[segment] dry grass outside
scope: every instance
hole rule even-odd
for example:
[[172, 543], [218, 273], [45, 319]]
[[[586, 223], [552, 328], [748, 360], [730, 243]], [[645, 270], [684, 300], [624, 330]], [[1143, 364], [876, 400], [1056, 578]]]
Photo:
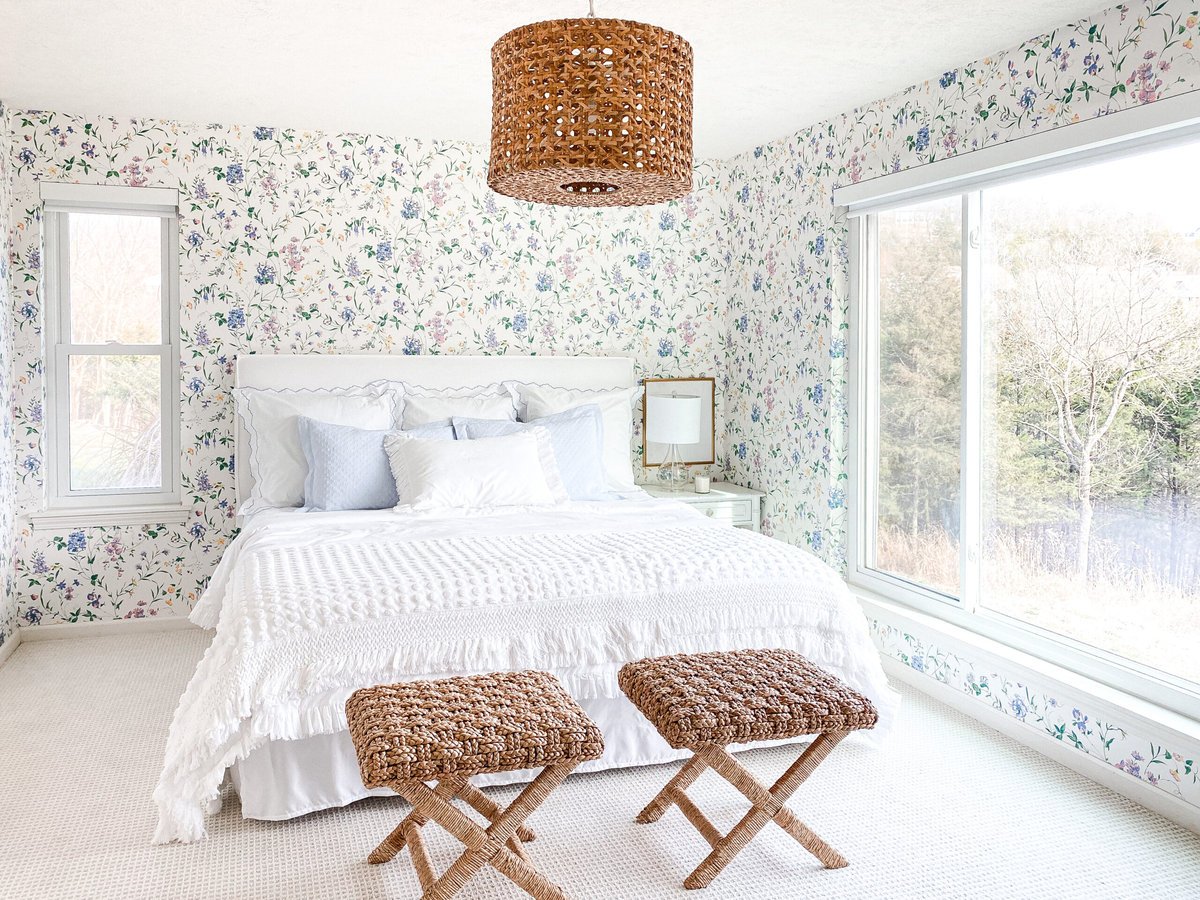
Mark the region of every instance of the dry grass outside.
[[938, 529], [915, 533], [902, 529], [880, 527], [877, 535], [876, 548], [876, 568], [904, 578], [957, 596], [959, 592], [959, 553], [957, 540], [944, 530]]
[[[1194, 651], [1200, 644], [1200, 595], [1184, 592], [1143, 572], [1105, 564], [1097, 567], [1102, 573], [1082, 584], [1070, 574], [1051, 571], [1033, 561], [1036, 553], [1005, 535], [993, 535], [988, 539], [982, 566], [982, 604], [989, 609], [1192, 681], [1200, 682], [1200, 655]], [[881, 529], [877, 543], [877, 568], [956, 594], [958, 590], [958, 541], [940, 529], [915, 535], [901, 530]]]

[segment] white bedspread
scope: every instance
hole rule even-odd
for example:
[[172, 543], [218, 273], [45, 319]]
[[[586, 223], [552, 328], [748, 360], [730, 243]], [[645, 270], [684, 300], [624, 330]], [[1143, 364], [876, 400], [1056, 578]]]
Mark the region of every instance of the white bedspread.
[[344, 700], [357, 687], [414, 677], [529, 668], [553, 670], [576, 697], [615, 695], [617, 668], [627, 660], [660, 654], [762, 646], [790, 646], [873, 698], [886, 724], [895, 705], [861, 612], [836, 573], [805, 551], [744, 530], [719, 526], [681, 503], [645, 500], [565, 505], [559, 508], [470, 515], [398, 515], [389, 511], [341, 513], [268, 512], [255, 517], [229, 549], [190, 619], [217, 632], [180, 702], [169, 733], [163, 772], [155, 796], [160, 812], [156, 842], [203, 838], [205, 808], [218, 794], [225, 768], [268, 740], [300, 738], [345, 730]]

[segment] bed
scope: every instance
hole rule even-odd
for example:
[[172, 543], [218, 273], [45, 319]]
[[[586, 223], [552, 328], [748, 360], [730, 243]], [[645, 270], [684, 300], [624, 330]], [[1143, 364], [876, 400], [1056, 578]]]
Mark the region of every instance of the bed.
[[[373, 793], [362, 787], [345, 723], [344, 700], [360, 686], [413, 678], [532, 667], [554, 672], [605, 733], [606, 754], [582, 770], [657, 763], [678, 757], [618, 692], [615, 673], [625, 661], [657, 654], [765, 646], [794, 648], [859, 689], [877, 703], [883, 732], [896, 708], [862, 614], [837, 573], [803, 550], [710, 520], [684, 504], [632, 492], [621, 499], [479, 512], [451, 510], [401, 514], [388, 510], [341, 512], [265, 509], [247, 518], [190, 618], [216, 634], [175, 711], [156, 799], [160, 813], [156, 842], [199, 840], [226, 774], [237, 788], [246, 818], [283, 819], [352, 802]], [[238, 385], [272, 388], [348, 386], [388, 378], [435, 386], [475, 385], [505, 379], [586, 389], [634, 384], [632, 361], [623, 358], [314, 356], [249, 356], [238, 361]], [[239, 496], [250, 491], [246, 466], [238, 472]], [[526, 779], [526, 773], [504, 773], [491, 781]]]

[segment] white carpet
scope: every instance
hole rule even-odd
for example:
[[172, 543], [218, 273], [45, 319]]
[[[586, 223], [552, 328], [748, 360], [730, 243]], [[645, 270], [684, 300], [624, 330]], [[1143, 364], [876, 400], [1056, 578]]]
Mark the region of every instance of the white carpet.
[[[757, 898], [823, 897], [1054, 898], [1200, 898], [1200, 838], [903, 686], [904, 706], [895, 737], [885, 752], [843, 744], [791, 800], [792, 809], [852, 862], [848, 868], [827, 872], [776, 827], [768, 827], [703, 894], [686, 893], [679, 882], [707, 853], [707, 845], [675, 809], [653, 826], [636, 826], [631, 818], [673, 773], [675, 765], [572, 777], [530, 820], [540, 837], [529, 849], [533, 861], [575, 898], [614, 900], [666, 897]], [[365, 856], [405, 813], [403, 800], [379, 799], [278, 824], [241, 820], [236, 796], [228, 796], [205, 841], [189, 846], [151, 847], [155, 810], [152, 799], [169, 718], [207, 639], [199, 632], [23, 643], [0, 672], [0, 896], [14, 898], [333, 898], [418, 897], [417, 880], [406, 856], [380, 867], [367, 866]], [[724, 830], [737, 820], [748, 804], [709, 772], [690, 793]], [[763, 780], [774, 780], [796, 753], [783, 748], [740, 755]], [[525, 896], [493, 871], [470, 882], [463, 898], [513, 898]], [[428, 842], [437, 865], [447, 866], [459, 848], [448, 835], [430, 827]], [[495, 789], [492, 795], [507, 803], [515, 789]]]

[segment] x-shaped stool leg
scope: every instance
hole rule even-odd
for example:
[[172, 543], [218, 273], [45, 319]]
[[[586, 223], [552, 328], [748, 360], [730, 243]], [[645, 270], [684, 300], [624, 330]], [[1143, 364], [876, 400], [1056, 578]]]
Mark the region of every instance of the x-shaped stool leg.
[[[685, 889], [705, 888], [769, 821], [773, 821], [820, 861], [827, 868], [841, 868], [848, 862], [783, 805], [829, 754], [847, 732], [826, 732], [817, 737], [786, 772], [768, 789], [762, 786], [749, 771], [721, 746], [711, 743], [697, 748], [695, 754], [638, 816], [637, 822], [655, 822], [671, 804], [676, 804], [712, 847], [710, 854], [684, 881]], [[709, 766], [727, 780], [754, 804], [751, 809], [727, 835], [723, 835], [683, 792]]]
[[[435, 784], [433, 792], [449, 801], [460, 797], [481, 814], [494, 822], [499, 813], [499, 807], [477, 788], [461, 777], [448, 777]], [[419, 829], [429, 821], [414, 809], [369, 855], [368, 862], [373, 865], [388, 862], [408, 843], [408, 831], [416, 830], [416, 840], [420, 842]], [[523, 824], [517, 827], [515, 836], [509, 842], [510, 848], [519, 855], [525, 857], [519, 842], [532, 842], [537, 835], [527, 826]]]
[[[529, 864], [518, 840], [532, 840], [534, 834], [522, 823], [565, 779], [578, 763], [572, 761], [553, 764], [542, 770], [503, 812], [484, 795], [468, 784], [463, 791], [463, 779], [447, 779], [432, 789], [422, 782], [401, 782], [394, 788], [413, 805], [412, 812], [371, 856], [372, 863], [386, 847], [392, 857], [407, 842], [424, 891], [422, 900], [445, 900], [454, 896], [485, 865], [490, 865], [538, 900], [566, 900], [563, 891]], [[435, 878], [420, 835], [420, 827], [431, 819], [465, 845], [466, 849], [440, 877]], [[472, 806], [493, 820], [486, 830], [449, 802], [460, 793]]]

